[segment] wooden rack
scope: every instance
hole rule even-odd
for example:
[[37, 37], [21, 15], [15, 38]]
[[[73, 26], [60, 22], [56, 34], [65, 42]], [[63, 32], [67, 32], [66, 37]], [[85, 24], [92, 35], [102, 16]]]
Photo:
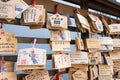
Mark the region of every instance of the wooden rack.
[[[64, 15], [68, 15], [68, 13], [70, 17], [73, 18], [74, 18], [74, 10], [77, 8], [63, 4], [58, 3], [50, 0], [38, 0], [38, 1], [37, 5], [38, 4], [44, 5], [47, 13], [54, 13], [54, 6], [57, 4], [59, 4], [60, 9], [60, 13]], [[20, 38], [20, 36], [16, 36], [18, 40], [18, 43], [24, 43], [28, 44], [31, 43], [34, 38], [32, 37], [25, 37], [21, 36]], [[0, 58], [2, 58], [2, 56], [4, 56], [5, 60], [9, 61], [13, 61], [16, 62], [17, 58], [17, 54], [13, 54], [13, 55], [0, 55]], [[88, 12], [88, 6], [87, 4], [89, 3], [85, 2], [87, 0], [83, 0], [82, 5], [81, 3], [81, 8], [82, 8], [84, 9], [80, 9], [80, 12], [84, 14], [84, 12]], [[37, 44], [43, 44], [41, 45], [48, 44], [49, 44], [49, 38], [38, 38]], [[68, 30], [70, 30], [72, 32], [76, 32], [76, 26], [68, 26]], [[57, 71], [58, 70], [48, 70], [50, 75], [53, 76]], [[21, 25], [20, 23], [20, 19], [16, 19], [15, 22], [16, 23], [8, 23], [10, 24]], [[89, 37], [89, 34], [88, 33], [82, 34], [81, 38], [82, 37], [84, 39]], [[26, 76], [22, 74], [18, 74], [18, 80], [22, 80], [22, 77]], [[47, 54], [47, 60], [51, 60], [52, 56], [52, 54]], [[23, 0], [30, 5], [32, 2], [32, 0]], [[71, 40], [71, 45], [74, 45], [75, 44], [75, 40]], [[65, 73], [68, 73], [68, 69], [66, 69]], [[44, 25], [43, 28], [46, 28], [46, 25]], [[41, 35], [43, 34], [38, 34]], [[117, 21], [116, 19], [115, 21]]]

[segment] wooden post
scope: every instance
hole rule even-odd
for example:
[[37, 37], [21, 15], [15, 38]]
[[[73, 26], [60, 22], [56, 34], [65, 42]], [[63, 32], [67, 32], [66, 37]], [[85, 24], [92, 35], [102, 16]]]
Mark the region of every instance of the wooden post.
[[[82, 7], [80, 8], [88, 11], [88, 0], [81, 0], [80, 6]], [[85, 44], [86, 38], [89, 38], [89, 32], [88, 31], [85, 33], [81, 33], [81, 37], [83, 40], [83, 41]], [[85, 48], [86, 48], [86, 46], [84, 43]]]

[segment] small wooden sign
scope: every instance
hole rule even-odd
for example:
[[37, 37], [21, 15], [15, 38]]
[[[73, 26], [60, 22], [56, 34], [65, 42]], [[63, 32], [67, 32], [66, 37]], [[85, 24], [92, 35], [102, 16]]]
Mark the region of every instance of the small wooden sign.
[[112, 75], [99, 75], [98, 78], [98, 80], [113, 80]]
[[0, 72], [14, 72], [14, 62], [7, 61], [1, 60], [0, 61]]
[[95, 22], [97, 30], [101, 32], [103, 32], [103, 25], [101, 20], [97, 17], [96, 24]]
[[101, 21], [98, 17], [94, 15], [89, 13], [88, 15], [91, 21], [90, 22], [92, 26], [91, 27], [92, 30], [90, 30], [94, 33], [95, 31], [95, 33], [99, 33], [103, 32], [103, 25]]
[[14, 5], [12, 0], [5, 2], [0, 2], [0, 19], [14, 19], [15, 17], [15, 5]]
[[25, 80], [39, 80], [37, 79], [42, 80], [50, 80], [49, 74], [48, 71], [44, 70], [38, 70], [30, 74], [25, 77]]
[[113, 45], [114, 49], [118, 48], [119, 51], [120, 47], [120, 39], [112, 39], [113, 41]]
[[22, 15], [21, 24], [25, 25], [29, 25], [31, 29], [40, 28], [44, 25], [45, 21], [45, 10], [43, 5], [37, 5], [33, 6], [31, 5], [28, 9], [24, 11]]
[[50, 40], [53, 41], [70, 41], [71, 40], [70, 35], [70, 31], [66, 30], [61, 30], [57, 31], [51, 31], [51, 36]]
[[70, 51], [70, 41], [54, 41], [50, 42], [50, 44], [52, 51]]
[[88, 63], [91, 65], [95, 65], [99, 63], [101, 63], [101, 54], [99, 53], [89, 53], [88, 56]]
[[73, 78], [73, 80], [87, 80], [87, 72], [85, 72], [81, 70], [78, 70], [72, 74]]
[[32, 6], [25, 11], [23, 13], [24, 22], [27, 23], [34, 23], [32, 24], [36, 23], [37, 24], [38, 23], [40, 18], [42, 14], [43, 9], [43, 5], [35, 5], [35, 7], [32, 7]]
[[106, 54], [104, 54], [105, 59], [108, 65], [111, 66], [109, 65], [113, 66], [113, 61], [111, 57]]
[[113, 41], [111, 37], [99, 37], [100, 43], [102, 45], [113, 45]]
[[88, 64], [88, 53], [86, 52], [76, 51], [78, 52], [74, 52], [70, 54], [71, 60], [71, 64]]
[[104, 65], [100, 65], [98, 66], [99, 68], [99, 75], [112, 75], [113, 73], [113, 68], [110, 67], [112, 66]]
[[56, 14], [50, 17], [50, 22], [52, 27], [57, 27], [66, 28], [67, 30], [67, 17], [61, 15], [57, 13]]
[[50, 14], [48, 15], [47, 24], [47, 28], [50, 29], [56, 29], [54, 30], [58, 29], [56, 30], [61, 29], [67, 29], [68, 27], [68, 23], [67, 16], [64, 16], [57, 13], [57, 14], [52, 15], [54, 14]]
[[71, 63], [70, 56], [69, 54], [54, 54], [52, 55], [53, 67], [56, 69], [58, 69], [71, 67]]
[[[100, 43], [99, 39], [89, 38], [87, 39], [86, 40], [87, 47], [89, 51], [90, 52], [95, 52], [100, 49]], [[92, 50], [91, 51], [91, 49], [92, 49]], [[95, 49], [97, 50], [94, 50]]]
[[17, 39], [15, 37], [8, 35], [7, 35], [3, 34], [5, 35], [0, 35], [0, 54], [12, 54], [16, 53], [17, 49]]
[[28, 8], [29, 8], [29, 5], [22, 0], [11, 0], [14, 2], [15, 6], [15, 17], [22, 13], [24, 11]]
[[115, 52], [113, 51], [114, 52], [109, 52], [110, 57], [114, 60], [120, 59], [120, 51]]
[[17, 76], [15, 72], [1, 72], [0, 75], [0, 80], [17, 80]]
[[117, 60], [113, 60], [113, 65], [114, 63], [113, 68], [114, 72], [116, 73], [116, 72], [120, 71], [120, 59], [115, 59]]
[[17, 60], [17, 68], [18, 70], [21, 69], [19, 70], [33, 69], [42, 69], [40, 68], [44, 69], [46, 64], [46, 50], [45, 49], [33, 48], [26, 48], [28, 49], [23, 49], [19, 50], [19, 52]]
[[84, 47], [83, 40], [79, 38], [75, 38], [75, 43], [77, 51], [78, 50], [84, 50]]
[[87, 76], [88, 66], [89, 65], [85, 65], [81, 64], [83, 65], [75, 65], [70, 68], [69, 69], [69, 74], [68, 72], [69, 76], [69, 79], [71, 80], [75, 80], [73, 78], [73, 74], [78, 70], [80, 70], [85, 73], [86, 73]]
[[83, 24], [85, 26], [81, 26], [84, 28], [88, 30], [90, 30], [90, 26], [87, 19], [83, 16], [80, 14], [76, 13], [79, 23]]
[[110, 34], [120, 34], [120, 24], [111, 24], [109, 25], [110, 31], [109, 35]]

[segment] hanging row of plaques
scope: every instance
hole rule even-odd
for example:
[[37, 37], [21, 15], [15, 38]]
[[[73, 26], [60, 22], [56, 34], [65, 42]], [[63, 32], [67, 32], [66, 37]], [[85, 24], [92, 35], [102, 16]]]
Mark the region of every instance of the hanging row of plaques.
[[[102, 15], [101, 18], [100, 18], [94, 14], [88, 12], [84, 12], [82, 13], [82, 11], [80, 12], [81, 11], [77, 9], [75, 13], [76, 14], [75, 17], [76, 15], [75, 21], [76, 19], [76, 24], [79, 30], [80, 31], [84, 33], [88, 32], [87, 31], [92, 34], [101, 33], [103, 32], [103, 29], [106, 33], [107, 34], [111, 35], [120, 34], [119, 31], [120, 33], [120, 27], [119, 29], [120, 25], [119, 23], [116, 23], [108, 24], [106, 20]], [[82, 15], [83, 13], [84, 13], [84, 15]]]
[[[58, 10], [58, 6], [56, 6], [56, 13], [54, 14], [48, 14], [47, 19], [46, 26], [50, 31], [50, 46], [52, 51], [56, 51], [52, 55], [52, 64], [53, 68], [59, 70], [69, 68], [69, 79], [72, 80], [87, 80], [90, 75], [90, 80], [94, 80], [94, 79], [98, 78], [98, 80], [113, 80], [112, 75], [120, 71], [120, 54], [119, 49], [120, 45], [119, 43], [119, 39], [113, 39], [110, 37], [101, 37], [97, 39], [93, 38], [88, 38], [84, 44], [83, 41], [80, 37], [75, 38], [76, 47], [77, 51], [69, 54], [65, 54], [64, 51], [70, 51], [70, 43], [71, 39], [70, 35], [70, 31], [66, 30], [68, 29], [68, 20], [67, 16], [59, 14]], [[22, 14], [20, 22], [23, 25], [27, 25], [31, 27], [32, 28], [37, 27], [41, 28], [44, 24], [45, 23], [45, 19], [46, 11], [43, 5], [37, 5], [35, 0], [32, 1], [34, 2], [30, 5], [26, 4], [23, 0], [10, 0], [6, 2], [0, 2], [0, 22], [5, 21], [9, 22], [13, 20], [20, 14]], [[48, 71], [44, 70], [46, 69], [46, 51], [47, 50], [34, 47], [32, 48], [19, 49], [18, 53], [16, 66], [16, 70], [22, 70], [23, 74], [28, 74], [22, 79], [25, 80], [50, 80], [50, 77]], [[87, 16], [83, 16], [77, 9], [76, 16], [75, 14], [76, 18], [75, 18], [77, 26], [80, 31], [84, 33], [87, 32], [94, 34], [98, 33], [102, 33], [105, 26], [105, 32], [111, 35], [114, 34], [118, 34], [120, 33], [119, 24], [112, 24], [108, 25], [106, 21], [103, 17], [101, 19], [95, 15], [87, 12]], [[5, 30], [0, 29], [0, 54], [13, 54], [17, 52], [17, 39], [16, 39], [14, 34], [9, 32]], [[0, 80], [17, 80], [17, 76], [13, 69], [14, 69], [14, 63], [12, 62], [6, 61], [3, 59], [4, 60], [0, 60]], [[55, 76], [53, 76], [51, 80], [63, 80], [63, 79], [60, 75], [56, 73]], [[102, 62], [103, 58], [102, 56], [104, 56], [105, 62]], [[112, 52], [113, 50], [117, 50], [117, 52]], [[87, 49], [87, 51], [82, 51], [80, 50], [84, 50]], [[103, 54], [100, 53], [103, 52], [107, 52]], [[88, 70], [90, 74], [88, 75]], [[102, 64], [105, 63], [104, 65]], [[103, 26], [104, 23], [104, 27]]]
[[[46, 20], [45, 19], [46, 11], [44, 7], [44, 5], [40, 5], [36, 4], [37, 2], [37, 0], [33, 0], [33, 3], [30, 5], [29, 5], [22, 0], [10, 0], [6, 2], [4, 2], [0, 1], [0, 22], [6, 22], [4, 21], [10, 22], [15, 19], [18, 15], [22, 14], [20, 22], [23, 25], [27, 25], [31, 27], [29, 28], [41, 28], [44, 24]], [[84, 33], [88, 31], [90, 33], [94, 34], [98, 33], [102, 33], [104, 28], [106, 32], [106, 33], [111, 35], [115, 34], [119, 34], [120, 33], [119, 28], [120, 24], [116, 23], [110, 24], [108, 24], [106, 20], [103, 16], [100, 18], [94, 14], [86, 12], [84, 14], [86, 15], [82, 15], [80, 11], [80, 10], [77, 9], [75, 14], [75, 18], [77, 26], [80, 31]], [[47, 16], [47, 23], [46, 27], [49, 29], [55, 29], [53, 30], [63, 29], [67, 29], [68, 23], [67, 17], [63, 15], [60, 15], [58, 11], [58, 9], [56, 9], [56, 14], [51, 14]], [[102, 26], [105, 25], [104, 27]]]
[[86, 43], [88, 51], [91, 52], [101, 51], [105, 52], [108, 51], [112, 51], [114, 47], [112, 46], [117, 44], [113, 44], [114, 39], [113, 39], [110, 37], [99, 37], [99, 39], [91, 38], [86, 39]]

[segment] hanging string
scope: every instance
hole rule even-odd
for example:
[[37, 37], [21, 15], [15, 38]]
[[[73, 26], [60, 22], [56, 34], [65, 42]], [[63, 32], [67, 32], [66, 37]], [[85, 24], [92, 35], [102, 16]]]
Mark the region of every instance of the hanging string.
[[60, 75], [59, 71], [57, 74], [56, 72], [56, 79], [59, 80]]
[[79, 13], [80, 15], [79, 9], [75, 9], [74, 11], [75, 13]]
[[114, 23], [113, 19], [110, 18], [110, 24], [113, 24]]
[[2, 72], [2, 58], [0, 61], [0, 72]]
[[118, 24], [120, 24], [120, 21], [117, 21]]
[[4, 28], [3, 27], [3, 23], [0, 23], [0, 29]]
[[39, 0], [33, 0], [32, 6], [35, 7], [35, 6], [38, 1]]
[[59, 14], [59, 5], [57, 5], [59, 4], [55, 5], [55, 13], [58, 14]]
[[36, 46], [37, 38], [34, 39], [33, 48], [37, 47]]
[[6, 30], [2, 28], [4, 27], [4, 24], [2, 23], [0, 23], [0, 29], [3, 29], [3, 30], [0, 34], [5, 34], [6, 37]]
[[4, 69], [5, 59], [4, 61], [4, 56], [2, 56], [1, 63], [0, 67], [1, 65], [1, 71], [5, 70]]

